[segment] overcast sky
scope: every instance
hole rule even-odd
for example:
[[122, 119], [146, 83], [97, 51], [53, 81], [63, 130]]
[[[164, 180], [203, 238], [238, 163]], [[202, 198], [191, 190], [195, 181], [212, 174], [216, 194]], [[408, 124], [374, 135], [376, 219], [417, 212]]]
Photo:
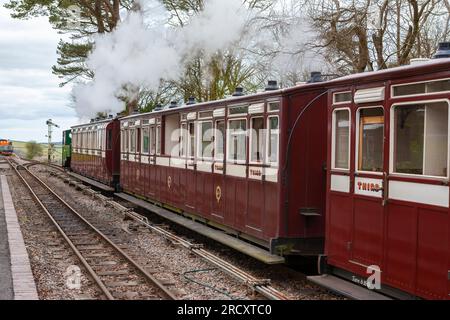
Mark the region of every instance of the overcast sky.
[[47, 127], [45, 123], [47, 119], [51, 119], [62, 127], [55, 130], [53, 141], [61, 141], [61, 129], [66, 129], [78, 122], [75, 112], [69, 105], [70, 87], [59, 88], [59, 78], [51, 73], [51, 67], [56, 61], [57, 56], [56, 51], [57, 44], [61, 36], [51, 27], [46, 18], [36, 18], [28, 20], [19, 20], [10, 18], [9, 11], [3, 7], [5, 0], [0, 0], [0, 137], [9, 139], [27, 141], [31, 140], [46, 141]]

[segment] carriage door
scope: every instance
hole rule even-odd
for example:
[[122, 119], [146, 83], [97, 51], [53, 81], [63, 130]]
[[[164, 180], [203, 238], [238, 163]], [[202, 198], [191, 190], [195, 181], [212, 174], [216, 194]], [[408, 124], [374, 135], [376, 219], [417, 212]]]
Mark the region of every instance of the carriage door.
[[354, 164], [352, 169], [354, 177], [351, 192], [353, 192], [353, 217], [351, 233], [351, 242], [347, 245], [350, 252], [350, 262], [365, 268], [372, 265], [377, 265], [381, 267], [383, 252], [383, 231], [385, 206], [383, 187], [385, 183], [387, 170], [384, 159], [385, 141], [385, 117], [383, 107], [379, 106], [356, 108], [354, 139]]
[[192, 210], [196, 210], [196, 163], [195, 159], [196, 151], [196, 123], [195, 121], [196, 117], [196, 113], [194, 112], [188, 114], [187, 119], [188, 119], [187, 126], [187, 155], [186, 176], [187, 186], [185, 202], [185, 206]]

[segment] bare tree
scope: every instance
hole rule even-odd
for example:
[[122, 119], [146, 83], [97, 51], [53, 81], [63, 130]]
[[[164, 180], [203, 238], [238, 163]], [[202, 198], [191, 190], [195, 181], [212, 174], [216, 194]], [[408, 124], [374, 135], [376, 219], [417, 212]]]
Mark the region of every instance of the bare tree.
[[[304, 2], [308, 7], [308, 12], [312, 25], [318, 34], [316, 47], [320, 48], [325, 58], [330, 62], [334, 64], [337, 71], [342, 74], [353, 72], [362, 72], [366, 70], [383, 69], [393, 66], [408, 64], [411, 58], [431, 54], [437, 40], [446, 38], [448, 34], [448, 21], [449, 13], [447, 0], [349, 0], [344, 1], [334, 0], [308, 1]], [[436, 28], [437, 24], [443, 27]]]

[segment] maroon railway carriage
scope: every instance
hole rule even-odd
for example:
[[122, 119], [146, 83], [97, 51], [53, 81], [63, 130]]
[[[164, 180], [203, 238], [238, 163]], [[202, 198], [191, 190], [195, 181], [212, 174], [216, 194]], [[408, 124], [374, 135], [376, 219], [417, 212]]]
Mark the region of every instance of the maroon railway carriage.
[[328, 111], [328, 157], [326, 254], [328, 266], [333, 266], [333, 273], [360, 283], [368, 277], [368, 269], [380, 268], [383, 291], [401, 298], [405, 294], [432, 299], [449, 299], [450, 289], [449, 144], [450, 60], [444, 59], [427, 63], [346, 77], [329, 82]]
[[91, 123], [72, 127], [72, 152], [71, 167], [72, 171], [110, 186], [115, 186], [119, 183], [120, 165], [120, 156], [119, 152], [120, 148], [120, 125], [119, 120], [110, 118], [108, 119], [100, 119], [92, 120]]
[[125, 192], [162, 204], [186, 216], [191, 217], [266, 248], [276, 255], [323, 253], [323, 244], [325, 217], [326, 109], [327, 96], [324, 86], [319, 83], [302, 85], [288, 90], [273, 90], [249, 96], [236, 96], [224, 100], [179, 107], [175, 104], [164, 110], [121, 118], [121, 186]]

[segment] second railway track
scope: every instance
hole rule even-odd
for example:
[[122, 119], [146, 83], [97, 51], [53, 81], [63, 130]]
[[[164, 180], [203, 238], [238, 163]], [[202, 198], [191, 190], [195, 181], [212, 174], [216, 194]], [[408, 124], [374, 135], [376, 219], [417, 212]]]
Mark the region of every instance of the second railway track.
[[[271, 284], [271, 279], [256, 277], [240, 268], [232, 264], [203, 248], [203, 245], [190, 242], [172, 232], [151, 223], [146, 218], [123, 206], [111, 198], [106, 197], [86, 187], [82, 188], [76, 183], [72, 184], [87, 194], [93, 196], [101, 201], [103, 205], [107, 205], [113, 207], [123, 214], [137, 223], [160, 235], [164, 238], [188, 250], [209, 264], [229, 275], [233, 278], [246, 285], [252, 291], [259, 294], [268, 299], [273, 300], [287, 300], [291, 299], [284, 293], [274, 288]], [[36, 165], [41, 165], [48, 168], [57, 170], [60, 173], [55, 175], [61, 178], [61, 174], [65, 175], [65, 171], [59, 167], [53, 166], [45, 163], [34, 161], [28, 161], [23, 164], [30, 168]], [[71, 184], [69, 180], [63, 178], [64, 182]]]
[[38, 204], [49, 217], [62, 236], [72, 249], [93, 280], [98, 286], [106, 299], [114, 300], [127, 298], [136, 299], [166, 299], [175, 300], [176, 296], [166, 287], [149, 273], [118, 246], [111, 241], [107, 236], [91, 224], [38, 177], [28, 170], [27, 165], [13, 165], [10, 161], [11, 165], [24, 184], [29, 190]]

